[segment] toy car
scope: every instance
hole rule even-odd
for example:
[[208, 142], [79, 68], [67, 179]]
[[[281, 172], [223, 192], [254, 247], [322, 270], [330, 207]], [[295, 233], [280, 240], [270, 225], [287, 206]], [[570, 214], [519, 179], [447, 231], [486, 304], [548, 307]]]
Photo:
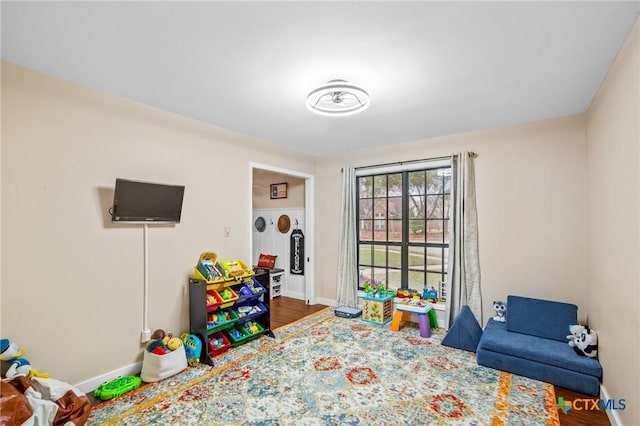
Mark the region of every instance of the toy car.
[[128, 376], [122, 376], [100, 385], [94, 392], [94, 396], [103, 400], [112, 399], [137, 388], [141, 385], [141, 377], [130, 375]]

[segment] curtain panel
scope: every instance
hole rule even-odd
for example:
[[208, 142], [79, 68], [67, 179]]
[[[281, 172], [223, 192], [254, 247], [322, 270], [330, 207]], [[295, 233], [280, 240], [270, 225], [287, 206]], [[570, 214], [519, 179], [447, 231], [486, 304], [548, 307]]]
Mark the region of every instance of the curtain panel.
[[481, 296], [477, 217], [473, 155], [467, 152], [463, 152], [452, 156], [451, 160], [452, 172], [452, 182], [448, 276], [448, 292], [446, 305], [445, 326], [448, 329], [464, 305], [468, 305], [470, 309], [480, 324], [483, 324], [482, 317], [482, 301]]
[[357, 260], [357, 243], [356, 192], [356, 180], [355, 169], [352, 167], [344, 167], [342, 179], [342, 193], [340, 235], [340, 243], [338, 267], [337, 292], [337, 306], [358, 307], [357, 283], [358, 285]]

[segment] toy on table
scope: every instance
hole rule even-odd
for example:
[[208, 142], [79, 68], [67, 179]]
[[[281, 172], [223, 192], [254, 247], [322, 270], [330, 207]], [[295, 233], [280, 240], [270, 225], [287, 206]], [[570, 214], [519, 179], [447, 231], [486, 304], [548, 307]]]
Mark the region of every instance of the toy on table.
[[0, 338], [0, 360], [8, 362], [10, 366], [9, 367], [5, 374], [6, 378], [10, 379], [17, 376], [23, 375], [30, 378], [34, 377], [49, 378], [49, 373], [41, 373], [36, 370], [27, 359], [20, 357], [24, 354], [25, 350], [19, 347], [16, 343], [12, 342], [7, 338]]
[[422, 298], [432, 303], [436, 303], [438, 300], [438, 292], [434, 287], [430, 287], [429, 289], [425, 288], [423, 289], [423, 293]]
[[389, 290], [383, 285], [379, 283], [375, 287], [371, 285], [370, 281], [364, 281], [364, 290], [367, 296], [371, 298], [379, 298], [383, 299], [391, 296], [395, 297], [397, 293], [393, 290]]
[[500, 322], [506, 322], [506, 318], [507, 308], [506, 303], [502, 301], [494, 301], [493, 303], [493, 307], [496, 313], [496, 314], [493, 318], [493, 320]]
[[202, 344], [200, 340], [196, 335], [187, 333], [183, 333], [180, 337], [182, 341], [185, 348], [185, 352], [187, 357], [187, 362], [189, 366], [197, 365], [200, 361], [201, 354], [202, 348]]
[[137, 376], [129, 375], [127, 376], [122, 376], [108, 382], [106, 382], [99, 386], [94, 392], [94, 396], [103, 400], [112, 399], [137, 388], [141, 385], [141, 378]]
[[414, 298], [410, 299], [404, 299], [398, 303], [400, 304], [398, 305], [403, 305], [419, 307], [426, 307], [429, 302], [425, 300], [423, 300], [419, 298]]
[[397, 291], [397, 297], [400, 298], [409, 298], [409, 299], [413, 298], [417, 295], [419, 298], [418, 292], [417, 290], [408, 288], [399, 288]]

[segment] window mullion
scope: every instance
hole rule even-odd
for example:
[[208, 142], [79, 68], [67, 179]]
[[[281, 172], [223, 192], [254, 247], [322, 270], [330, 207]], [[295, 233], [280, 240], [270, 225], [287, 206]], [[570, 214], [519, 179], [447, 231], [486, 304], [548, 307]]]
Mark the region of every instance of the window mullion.
[[402, 236], [401, 249], [401, 288], [408, 288], [409, 278], [409, 263], [408, 259], [409, 239], [409, 193], [408, 172], [404, 171], [402, 174]]

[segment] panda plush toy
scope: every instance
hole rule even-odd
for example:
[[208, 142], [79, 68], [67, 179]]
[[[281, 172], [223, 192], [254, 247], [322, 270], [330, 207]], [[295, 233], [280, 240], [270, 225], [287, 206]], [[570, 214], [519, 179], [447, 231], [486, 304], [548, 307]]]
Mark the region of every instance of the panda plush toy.
[[575, 346], [573, 346], [574, 350], [578, 355], [593, 358], [597, 358], [598, 347], [597, 340], [597, 335], [595, 331], [591, 329], [587, 326], [585, 326], [581, 333], [575, 340]]
[[574, 347], [576, 346], [576, 341], [580, 338], [583, 331], [584, 331], [585, 327], [581, 325], [571, 325], [570, 324], [569, 329], [570, 334], [565, 337], [569, 340], [568, 342], [569, 346]]
[[507, 307], [505, 302], [499, 301], [494, 301], [493, 303], [493, 307], [496, 313], [496, 314], [493, 318], [493, 320], [500, 322], [506, 322], [506, 315]]

